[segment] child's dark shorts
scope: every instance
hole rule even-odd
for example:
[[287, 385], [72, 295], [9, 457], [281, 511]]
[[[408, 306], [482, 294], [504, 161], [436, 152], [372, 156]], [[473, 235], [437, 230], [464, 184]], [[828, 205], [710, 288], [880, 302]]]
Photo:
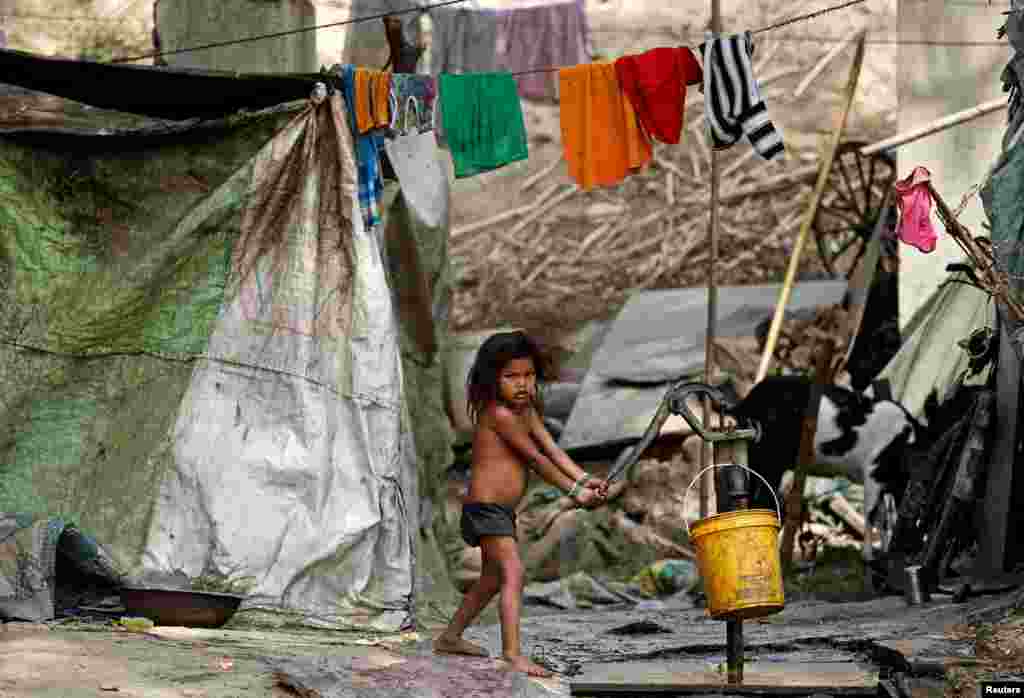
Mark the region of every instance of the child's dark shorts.
[[462, 537], [470, 547], [479, 547], [481, 536], [508, 536], [516, 539], [516, 515], [513, 509], [499, 504], [473, 502], [463, 504], [460, 526]]

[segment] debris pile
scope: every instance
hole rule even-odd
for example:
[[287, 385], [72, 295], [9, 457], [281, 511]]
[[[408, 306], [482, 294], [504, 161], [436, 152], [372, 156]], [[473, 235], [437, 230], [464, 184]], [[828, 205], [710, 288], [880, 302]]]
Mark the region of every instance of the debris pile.
[[[847, 312], [837, 305], [819, 307], [812, 310], [789, 313], [783, 321], [778, 340], [774, 349], [772, 367], [788, 373], [812, 374], [823, 341], [832, 341], [836, 347], [835, 356], [845, 356], [849, 339], [843, 328], [846, 321]], [[744, 397], [753, 386], [767, 334], [771, 317], [765, 319], [757, 336], [745, 337], [718, 337], [715, 342], [716, 350], [715, 358], [718, 370], [733, 377], [739, 397]]]
[[[542, 317], [554, 309], [578, 322], [606, 315], [609, 307], [621, 305], [631, 290], [693, 286], [703, 284], [707, 273], [710, 188], [710, 152], [702, 136], [703, 112], [698, 101], [688, 113], [687, 131], [680, 146], [655, 146], [655, 155], [649, 167], [612, 188], [583, 192], [564, 175], [564, 163], [558, 158], [521, 184], [522, 196], [541, 188], [529, 203], [451, 230], [451, 252], [457, 280], [451, 325], [458, 331], [507, 321], [508, 308], [517, 308], [522, 318]], [[736, 148], [723, 153], [720, 223], [721, 236], [718, 278], [721, 284], [769, 281], [788, 260], [791, 238], [799, 229], [818, 169], [818, 154], [813, 151], [794, 152], [781, 162], [756, 163], [754, 150]], [[814, 254], [805, 255], [804, 269], [821, 270]]]

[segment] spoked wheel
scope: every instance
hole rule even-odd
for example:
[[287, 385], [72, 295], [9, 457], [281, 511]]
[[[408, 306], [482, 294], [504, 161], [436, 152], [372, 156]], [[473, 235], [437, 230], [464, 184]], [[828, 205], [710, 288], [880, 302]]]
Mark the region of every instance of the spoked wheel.
[[886, 193], [895, 183], [897, 172], [894, 159], [887, 154], [879, 153], [868, 156], [861, 155], [860, 149], [868, 144], [861, 142], [847, 142], [839, 146], [828, 176], [827, 186], [813, 223], [819, 254], [826, 269], [835, 277], [849, 278], [860, 262], [881, 213]]

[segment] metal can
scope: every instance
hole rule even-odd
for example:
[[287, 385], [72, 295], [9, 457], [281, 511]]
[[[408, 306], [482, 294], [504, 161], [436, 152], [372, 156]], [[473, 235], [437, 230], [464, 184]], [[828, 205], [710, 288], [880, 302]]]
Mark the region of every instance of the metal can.
[[905, 567], [905, 594], [908, 605], [921, 605], [930, 601], [930, 595], [926, 586], [922, 578], [922, 568], [919, 564]]

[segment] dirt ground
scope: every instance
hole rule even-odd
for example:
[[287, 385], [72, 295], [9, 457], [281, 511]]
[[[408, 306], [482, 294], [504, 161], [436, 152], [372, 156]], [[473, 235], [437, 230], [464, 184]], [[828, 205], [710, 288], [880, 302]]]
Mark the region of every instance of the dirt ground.
[[388, 662], [387, 640], [377, 647], [355, 636], [310, 632], [201, 631], [182, 628], [157, 628], [146, 634], [80, 624], [58, 625], [7, 623], [0, 631], [0, 698], [91, 698], [95, 696], [122, 696], [126, 698], [246, 698], [253, 695], [280, 698], [295, 695], [277, 684], [262, 657], [271, 656], [359, 657], [374, 662]]
[[[416, 672], [430, 665], [429, 640], [439, 629], [431, 625], [401, 636], [374, 637], [345, 633], [290, 630], [200, 630], [158, 627], [144, 634], [74, 623], [55, 625], [9, 623], [0, 628], [0, 698], [90, 698], [96, 696], [122, 696], [138, 698], [239, 698], [250, 696], [292, 697], [298, 694], [277, 682], [269, 658], [315, 661], [325, 666], [360, 667], [363, 671], [390, 668], [412, 659], [406, 680], [417, 686]], [[1024, 610], [1019, 608], [997, 622], [948, 626], [940, 623], [925, 631], [908, 631], [904, 641], [911, 644], [925, 635], [975, 647], [974, 656], [947, 659], [944, 679], [926, 674], [910, 681], [908, 693], [915, 698], [940, 695], [973, 698], [979, 681], [1024, 676]], [[827, 605], [787, 602], [787, 613], [822, 615], [818, 623], [834, 622]], [[605, 625], [639, 616], [636, 611], [619, 611], [603, 616]], [[524, 621], [528, 641], [539, 641], [542, 632], [536, 622]], [[474, 640], [495, 635], [496, 629], [492, 623], [475, 630]], [[567, 684], [563, 678], [558, 691], [528, 695], [567, 696]], [[899, 599], [880, 603], [899, 612]], [[783, 628], [801, 621], [777, 617]], [[567, 614], [564, 621], [551, 617], [548, 623], [576, 622]], [[598, 617], [590, 613], [586, 621], [592, 624]], [[710, 631], [717, 638], [717, 623]], [[695, 622], [685, 613], [685, 623]], [[472, 680], [472, 673], [459, 680]]]
[[952, 667], [946, 674], [947, 695], [963, 698], [972, 698], [977, 695], [977, 685], [979, 681], [991, 679], [996, 677], [1003, 678], [1007, 673], [1015, 675], [1017, 680], [1021, 680], [1024, 675], [1024, 610], [1018, 609], [1019, 614], [1007, 622], [994, 624], [986, 623], [973, 626], [960, 626], [954, 630], [953, 636], [967, 639], [975, 642], [977, 665], [972, 667]]

